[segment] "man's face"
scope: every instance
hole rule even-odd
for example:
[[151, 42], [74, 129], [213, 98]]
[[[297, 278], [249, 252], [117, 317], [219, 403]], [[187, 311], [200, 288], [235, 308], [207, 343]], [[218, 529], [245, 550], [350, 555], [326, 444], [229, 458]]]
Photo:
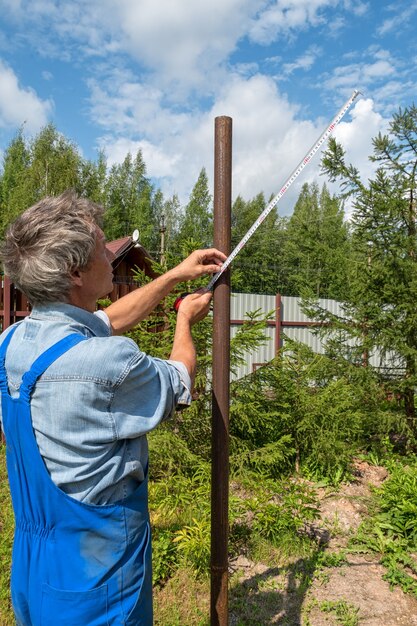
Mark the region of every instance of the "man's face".
[[104, 234], [101, 229], [97, 227], [96, 242], [95, 249], [93, 253], [92, 258], [87, 270], [81, 272], [84, 287], [91, 297], [96, 300], [105, 296], [111, 292], [113, 288], [113, 272], [111, 262], [115, 257], [106, 247], [106, 242]]

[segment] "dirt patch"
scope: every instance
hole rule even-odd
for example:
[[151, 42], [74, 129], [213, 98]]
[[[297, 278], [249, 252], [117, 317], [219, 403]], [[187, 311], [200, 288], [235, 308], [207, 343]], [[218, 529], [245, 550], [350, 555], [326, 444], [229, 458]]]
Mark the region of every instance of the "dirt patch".
[[[397, 587], [391, 590], [388, 583], [382, 579], [386, 569], [379, 564], [377, 556], [347, 553], [345, 562], [340, 567], [326, 567], [310, 573], [310, 579], [306, 580], [306, 572], [311, 565], [302, 559], [273, 568], [240, 557], [230, 564], [240, 583], [233, 589], [230, 622], [230, 626], [265, 626], [272, 624], [283, 626], [329, 626], [339, 624], [356, 624], [360, 626], [417, 626], [417, 597], [407, 594]], [[336, 553], [347, 544], [350, 536], [357, 531], [359, 525], [366, 515], [371, 501], [371, 487], [379, 487], [388, 476], [385, 468], [372, 466], [362, 461], [356, 461], [354, 469], [354, 479], [337, 491], [319, 490], [320, 518], [309, 530], [325, 547], [325, 552]], [[242, 620], [242, 605], [246, 606], [246, 617]], [[336, 609], [345, 612], [343, 617], [337, 615]]]
[[342, 601], [357, 609], [358, 625], [363, 626], [412, 626], [417, 625], [417, 599], [410, 595], [405, 594], [397, 587], [391, 591], [388, 583], [382, 579], [385, 569], [369, 556], [356, 555], [348, 559], [348, 564], [340, 568], [332, 568], [329, 572], [329, 580], [323, 584], [314, 582], [309, 592], [307, 602], [313, 598], [318, 604], [318, 608], [315, 604], [309, 614], [309, 619], [312, 626], [326, 626], [333, 623], [319, 608], [322, 602], [329, 602], [336, 603]]
[[330, 528], [328, 545], [328, 549], [336, 549], [344, 546], [351, 535], [355, 533], [367, 512], [371, 501], [371, 487], [380, 487], [389, 474], [384, 467], [371, 466], [360, 460], [355, 462], [352, 482], [345, 484], [336, 492], [329, 492], [324, 489], [318, 489], [318, 495], [320, 502], [320, 522], [319, 527]]

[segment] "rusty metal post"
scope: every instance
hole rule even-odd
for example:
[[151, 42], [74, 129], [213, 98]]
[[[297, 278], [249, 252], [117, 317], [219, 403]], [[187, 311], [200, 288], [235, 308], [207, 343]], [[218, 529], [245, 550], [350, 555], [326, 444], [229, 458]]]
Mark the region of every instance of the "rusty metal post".
[[[230, 362], [230, 270], [226, 270], [215, 285], [213, 301], [214, 308], [213, 347], [212, 437], [212, 474], [211, 499], [211, 626], [228, 626], [228, 526], [229, 474], [229, 384]], [[231, 174], [232, 152], [232, 118], [224, 116], [215, 118], [214, 198], [214, 246], [229, 256], [231, 240]]]

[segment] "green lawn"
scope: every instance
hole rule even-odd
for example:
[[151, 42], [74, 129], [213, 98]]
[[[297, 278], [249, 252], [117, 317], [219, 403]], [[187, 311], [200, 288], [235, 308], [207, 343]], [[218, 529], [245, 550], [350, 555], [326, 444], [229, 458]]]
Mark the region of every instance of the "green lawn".
[[0, 626], [10, 626], [14, 624], [13, 614], [11, 610], [9, 589], [10, 579], [11, 551], [13, 535], [14, 521], [10, 498], [7, 476], [5, 458], [5, 446], [2, 442], [0, 445]]

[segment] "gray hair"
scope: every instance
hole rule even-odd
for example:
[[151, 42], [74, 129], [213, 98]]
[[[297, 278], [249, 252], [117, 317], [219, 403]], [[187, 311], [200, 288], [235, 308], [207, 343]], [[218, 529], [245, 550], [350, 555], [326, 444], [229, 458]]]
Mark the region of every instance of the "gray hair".
[[72, 285], [71, 273], [77, 269], [82, 271], [88, 268], [96, 242], [96, 228], [101, 225], [104, 209], [85, 198], [78, 197], [76, 193], [70, 190], [57, 197], [46, 197], [25, 211], [9, 226], [0, 252], [3, 262], [5, 272], [13, 282], [26, 296], [33, 305], [56, 301], [67, 302]]

